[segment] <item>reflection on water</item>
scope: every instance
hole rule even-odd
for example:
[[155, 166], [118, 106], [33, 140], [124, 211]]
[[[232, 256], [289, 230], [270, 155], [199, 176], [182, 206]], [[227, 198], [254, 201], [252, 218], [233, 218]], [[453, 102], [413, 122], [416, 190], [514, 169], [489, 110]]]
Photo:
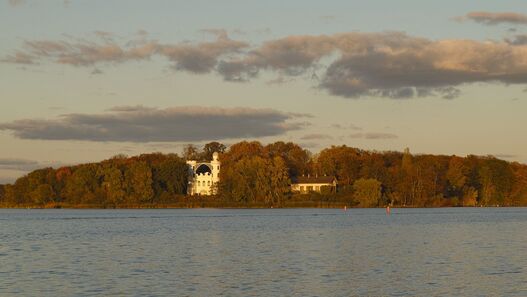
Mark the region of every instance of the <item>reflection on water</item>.
[[492, 295], [527, 296], [527, 208], [457, 208], [453, 209], [393, 209], [389, 216], [381, 209], [324, 210], [315, 209], [233, 210], [200, 209], [184, 210], [0, 210], [0, 296], [113, 296], [368, 296], [374, 295], [389, 296], [485, 296]]

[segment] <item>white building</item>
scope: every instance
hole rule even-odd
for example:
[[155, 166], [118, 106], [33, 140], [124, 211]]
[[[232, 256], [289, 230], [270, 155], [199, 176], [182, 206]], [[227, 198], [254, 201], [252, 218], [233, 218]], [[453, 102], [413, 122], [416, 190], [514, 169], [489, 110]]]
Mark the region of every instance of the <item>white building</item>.
[[318, 177], [318, 176], [303, 176], [297, 177], [292, 179], [291, 190], [294, 192], [299, 192], [305, 194], [311, 192], [317, 192], [321, 193], [325, 187], [329, 192], [335, 193], [337, 188], [337, 181], [335, 177], [325, 176]]
[[193, 160], [187, 160], [188, 167], [189, 177], [187, 192], [188, 195], [212, 195], [216, 193], [217, 185], [219, 181], [219, 177], [220, 169], [221, 164], [219, 160], [219, 154], [216, 152], [213, 153], [213, 158], [210, 163], [202, 162], [198, 163], [197, 161]]

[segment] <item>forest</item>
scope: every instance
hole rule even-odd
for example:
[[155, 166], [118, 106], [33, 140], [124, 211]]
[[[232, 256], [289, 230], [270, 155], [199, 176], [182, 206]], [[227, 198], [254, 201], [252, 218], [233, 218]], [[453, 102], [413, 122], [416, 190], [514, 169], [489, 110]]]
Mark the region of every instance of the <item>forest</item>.
[[[281, 141], [264, 145], [259, 142], [242, 141], [227, 147], [219, 142], [212, 142], [200, 147], [188, 144], [181, 155], [175, 154], [149, 153], [131, 157], [119, 155], [100, 162], [55, 168], [45, 168], [33, 171], [18, 179], [12, 184], [0, 185], [0, 207], [85, 208], [248, 207], [381, 207], [389, 205], [396, 207], [504, 206], [527, 206], [527, 165], [501, 160], [491, 156], [480, 156], [470, 155], [466, 157], [422, 154], [412, 155], [408, 149], [403, 152], [388, 151], [382, 152], [364, 150], [343, 145], [328, 147], [315, 154], [294, 143]], [[188, 173], [186, 159], [209, 161], [214, 151], [219, 152], [222, 168], [216, 196], [187, 196]], [[338, 182], [337, 190], [302, 194], [291, 192], [290, 187], [292, 178], [304, 175], [334, 176]]]

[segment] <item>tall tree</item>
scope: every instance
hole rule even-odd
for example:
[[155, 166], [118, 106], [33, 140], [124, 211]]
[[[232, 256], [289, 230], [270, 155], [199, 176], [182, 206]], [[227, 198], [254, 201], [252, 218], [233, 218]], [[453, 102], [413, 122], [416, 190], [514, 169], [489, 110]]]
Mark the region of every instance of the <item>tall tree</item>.
[[279, 157], [283, 159], [288, 170], [290, 176], [298, 176], [310, 173], [308, 170], [308, 165], [311, 155], [311, 153], [307, 150], [302, 148], [298, 145], [291, 142], [286, 142], [279, 141], [274, 143], [268, 144], [264, 149], [271, 158], [275, 157]]
[[357, 202], [358, 200], [360, 207], [374, 207], [378, 206], [378, 205], [381, 200], [382, 195], [381, 188], [381, 182], [375, 179], [364, 179], [362, 178], [355, 181], [353, 185], [354, 197]]
[[208, 161], [212, 160], [212, 156], [214, 152], [220, 153], [224, 153], [227, 147], [223, 144], [218, 142], [211, 142], [206, 144], [205, 144], [203, 148], [203, 152], [201, 158], [204, 161]]
[[149, 203], [153, 202], [154, 192], [152, 186], [152, 172], [150, 168], [146, 162], [141, 161], [132, 163], [129, 167], [125, 172], [125, 182], [127, 189], [127, 193], [129, 201], [133, 203]]
[[200, 158], [200, 155], [199, 150], [196, 146], [192, 144], [187, 144], [183, 149], [183, 157], [187, 160], [196, 160]]

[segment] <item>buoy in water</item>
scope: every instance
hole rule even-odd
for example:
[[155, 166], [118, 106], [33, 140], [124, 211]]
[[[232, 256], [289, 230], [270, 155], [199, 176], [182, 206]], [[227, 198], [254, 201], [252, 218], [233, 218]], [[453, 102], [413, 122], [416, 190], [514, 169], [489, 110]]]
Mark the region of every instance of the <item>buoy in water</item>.
[[344, 206], [344, 211], [347, 211], [347, 206]]
[[388, 214], [389, 215], [391, 211], [390, 208], [389, 204], [386, 208], [386, 214]]

